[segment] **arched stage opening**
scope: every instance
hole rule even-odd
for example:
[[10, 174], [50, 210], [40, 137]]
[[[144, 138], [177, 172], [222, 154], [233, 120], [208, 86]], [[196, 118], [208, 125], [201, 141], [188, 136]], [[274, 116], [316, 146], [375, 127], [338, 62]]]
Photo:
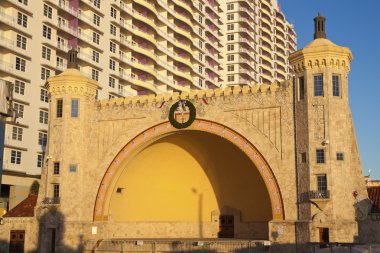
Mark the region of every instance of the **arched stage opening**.
[[[142, 133], [128, 144], [116, 157], [108, 169], [100, 186], [95, 206], [94, 221], [105, 220], [128, 225], [128, 230], [134, 228], [143, 237], [159, 237], [159, 233], [150, 233], [148, 227], [154, 227], [153, 231], [161, 227], [166, 237], [171, 237], [171, 230], [174, 238], [177, 234], [188, 238], [207, 237], [220, 237], [262, 239], [268, 239], [268, 222], [274, 219], [283, 219], [283, 210], [280, 192], [271, 169], [259, 152], [243, 137], [225, 126], [212, 122], [197, 120], [190, 129], [176, 130], [166, 123], [156, 126]], [[128, 235], [135, 235], [132, 230]]]

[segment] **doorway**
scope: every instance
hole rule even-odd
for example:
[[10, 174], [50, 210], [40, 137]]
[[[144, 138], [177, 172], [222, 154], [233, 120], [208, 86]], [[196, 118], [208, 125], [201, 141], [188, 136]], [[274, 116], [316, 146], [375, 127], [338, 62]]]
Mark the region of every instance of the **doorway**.
[[10, 234], [10, 238], [9, 253], [24, 253], [25, 234], [25, 231], [23, 230], [11, 230]]
[[218, 237], [221, 238], [234, 238], [234, 216], [232, 215], [221, 215], [219, 218], [219, 230]]

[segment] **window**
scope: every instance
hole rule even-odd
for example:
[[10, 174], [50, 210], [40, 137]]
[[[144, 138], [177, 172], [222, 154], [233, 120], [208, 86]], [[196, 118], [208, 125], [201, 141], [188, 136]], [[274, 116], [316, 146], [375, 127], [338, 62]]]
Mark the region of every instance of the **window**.
[[74, 118], [78, 117], [79, 109], [79, 100], [77, 99], [72, 99], [71, 102], [71, 117], [75, 117]]
[[234, 14], [228, 14], [227, 16], [227, 20], [233, 20], [234, 18]]
[[203, 18], [200, 14], [198, 17], [199, 24], [200, 22], [202, 25], [203, 21]]
[[44, 111], [40, 111], [39, 114], [39, 122], [44, 124], [48, 124], [48, 112]]
[[234, 24], [228, 24], [227, 26], [227, 30], [230, 31], [234, 29]]
[[15, 84], [14, 89], [15, 93], [17, 93], [21, 95], [24, 95], [25, 89], [25, 83], [21, 81], [17, 80], [15, 80]]
[[115, 79], [111, 77], [109, 77], [109, 87], [114, 88], [115, 88]]
[[58, 198], [60, 195], [60, 189], [59, 184], [53, 184], [53, 196], [54, 198]]
[[52, 7], [48, 6], [49, 5], [44, 4], [44, 8], [43, 12], [44, 16], [49, 17], [47, 18], [52, 19]]
[[50, 76], [50, 70], [47, 69], [42, 67], [41, 70], [41, 79], [43, 80], [47, 80]]
[[22, 36], [18, 34], [17, 33], [16, 40], [16, 46], [25, 50], [26, 50], [26, 44], [27, 40], [26, 37]]
[[24, 5], [28, 5], [28, 0], [18, 0], [18, 2], [24, 4]]
[[229, 41], [233, 41], [234, 39], [234, 34], [228, 34], [227, 37], [228, 42]]
[[320, 192], [326, 192], [327, 190], [327, 179], [326, 174], [321, 174], [323, 175], [317, 175], [317, 190]]
[[40, 168], [42, 167], [43, 163], [43, 155], [42, 154], [38, 154], [37, 157], [37, 167]]
[[306, 152], [302, 152], [304, 153], [301, 153], [301, 161], [302, 163], [306, 163], [307, 161], [307, 159]]
[[233, 82], [234, 80], [234, 75], [230, 75], [228, 76], [227, 77], [227, 81], [229, 82]]
[[72, 163], [69, 167], [69, 172], [74, 173], [77, 171], [77, 166], [73, 164]]
[[62, 99], [58, 99], [57, 102], [56, 107], [57, 111], [56, 112], [56, 116], [57, 118], [61, 118], [62, 117], [63, 109], [63, 101]]
[[17, 20], [17, 24], [24, 26], [22, 27], [27, 27], [27, 17], [26, 15], [19, 12], [18, 13]]
[[203, 67], [202, 66], [198, 66], [198, 70], [199, 74], [202, 74], [203, 72]]
[[24, 109], [24, 105], [19, 104], [15, 103], [13, 103], [14, 110], [16, 114], [16, 117], [19, 118], [23, 118]]
[[110, 59], [109, 62], [109, 67], [111, 70], [115, 70], [115, 66], [116, 64], [114, 60]]
[[203, 54], [201, 53], [199, 53], [198, 57], [200, 61], [203, 61]]
[[203, 85], [203, 80], [201, 79], [199, 79], [199, 86], [202, 87]]
[[203, 43], [200, 39], [199, 42], [199, 48], [203, 48]]
[[336, 154], [336, 159], [339, 161], [344, 161], [344, 153], [340, 152], [339, 152], [337, 153]]
[[46, 146], [47, 142], [47, 133], [43, 132], [39, 132], [38, 135], [38, 145], [42, 146]]
[[48, 102], [48, 91], [44, 89], [41, 89], [40, 92], [40, 101], [44, 102]]
[[339, 98], [340, 94], [340, 86], [339, 77], [338, 75], [334, 75], [332, 76], [333, 92], [333, 96], [338, 96]]
[[49, 60], [50, 60], [51, 54], [51, 49], [44, 46], [42, 48], [42, 58]]
[[203, 4], [199, 2], [198, 8], [202, 13], [203, 9]]
[[316, 162], [319, 164], [325, 163], [325, 150], [323, 149], [317, 149], [316, 152]]
[[92, 51], [92, 60], [98, 63], [99, 61], [99, 52], [95, 51]]
[[116, 97], [114, 95], [110, 94], [109, 95], [109, 99], [114, 99]]
[[116, 20], [117, 16], [117, 10], [115, 8], [111, 7], [111, 12], [110, 13], [111, 17], [115, 18]]
[[43, 25], [43, 37], [44, 37], [50, 40], [51, 38], [51, 28], [45, 25]]
[[228, 71], [234, 71], [234, 65], [228, 65], [227, 67]]
[[14, 164], [21, 164], [21, 151], [11, 150], [11, 163]]
[[92, 41], [97, 44], [99, 45], [99, 43], [100, 35], [94, 32], [93, 31]]
[[227, 60], [230, 61], [234, 61], [234, 56], [235, 55], [231, 54], [227, 56]]
[[233, 51], [234, 49], [234, 45], [232, 44], [228, 44], [227, 47], [227, 51]]
[[115, 36], [116, 36], [116, 26], [115, 26], [111, 24], [110, 27], [110, 33]]
[[199, 28], [198, 32], [199, 36], [203, 36], [203, 29], [199, 27]]
[[110, 52], [111, 52], [115, 53], [116, 51], [116, 44], [112, 42], [110, 42]]
[[302, 100], [304, 99], [305, 88], [304, 83], [304, 77], [302, 76], [303, 77], [299, 77], [299, 99]]
[[59, 175], [60, 173], [60, 162], [54, 162], [53, 167], [53, 174], [55, 175]]
[[99, 75], [99, 71], [98, 71], [94, 69], [92, 69], [92, 79], [98, 81]]
[[17, 70], [19, 70], [23, 72], [25, 72], [25, 68], [26, 62], [24, 59], [17, 57], [16, 58], [16, 62], [15, 66]]
[[93, 2], [94, 6], [98, 8], [100, 8], [100, 0], [91, 0], [89, 1]]
[[315, 75], [314, 78], [314, 96], [323, 96], [323, 76], [321, 75]]
[[15, 125], [12, 129], [12, 139], [15, 140], [22, 141], [23, 131], [23, 129], [18, 127], [15, 127]]
[[59, 57], [57, 57], [56, 60], [56, 66], [59, 68], [63, 68], [64, 64], [64, 62], [63, 58]]
[[227, 4], [227, 10], [233, 10], [234, 8], [234, 4]]
[[99, 16], [95, 14], [93, 14], [93, 24], [97, 25], [95, 26], [100, 26], [100, 16]]

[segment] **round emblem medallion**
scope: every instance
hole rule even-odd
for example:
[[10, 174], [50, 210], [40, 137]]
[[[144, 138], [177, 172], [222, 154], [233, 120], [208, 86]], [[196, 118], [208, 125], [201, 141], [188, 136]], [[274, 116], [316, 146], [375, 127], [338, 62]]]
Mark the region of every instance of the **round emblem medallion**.
[[196, 111], [195, 107], [190, 101], [186, 100], [180, 100], [172, 105], [169, 112], [169, 121], [172, 125], [174, 127], [178, 129], [181, 129], [189, 127], [192, 124], [196, 117]]

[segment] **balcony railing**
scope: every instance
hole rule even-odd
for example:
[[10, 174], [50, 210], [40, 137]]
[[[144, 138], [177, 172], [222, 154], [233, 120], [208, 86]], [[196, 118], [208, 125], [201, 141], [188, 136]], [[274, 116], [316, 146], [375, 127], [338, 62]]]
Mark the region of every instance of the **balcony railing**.
[[310, 191], [309, 194], [309, 199], [322, 199], [320, 200], [326, 199], [330, 199], [330, 192], [327, 190], [319, 191], [321, 190], [318, 190], [314, 191]]
[[42, 202], [43, 205], [59, 205], [60, 203], [60, 198], [58, 197], [46, 197]]

